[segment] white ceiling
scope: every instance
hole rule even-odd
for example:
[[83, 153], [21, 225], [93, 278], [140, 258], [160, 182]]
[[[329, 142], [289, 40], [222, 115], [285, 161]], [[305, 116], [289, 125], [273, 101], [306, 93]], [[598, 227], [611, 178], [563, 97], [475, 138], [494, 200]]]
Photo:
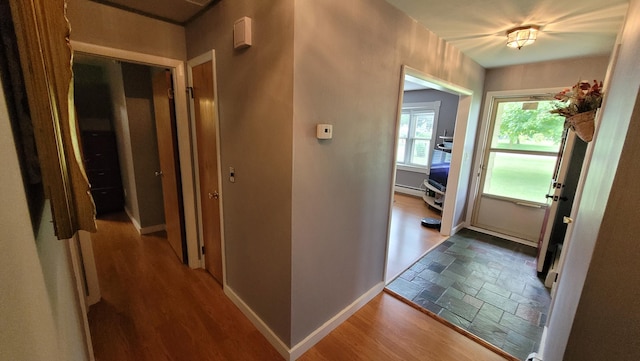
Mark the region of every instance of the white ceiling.
[[[613, 47], [617, 33], [621, 27], [629, 0], [386, 0], [456, 47], [484, 67], [488, 68], [574, 57], [609, 54]], [[184, 24], [206, 8], [214, 5], [221, 0], [92, 0], [179, 24]], [[541, 29], [537, 42], [520, 50], [506, 47], [506, 30], [520, 25], [539, 25]], [[203, 6], [193, 4], [200, 2]]]
[[210, 6], [220, 1], [218, 0], [128, 0], [90, 0], [92, 1], [119, 8], [161, 20], [183, 25], [193, 18], [196, 15]]
[[[450, 0], [386, 0], [459, 49], [484, 67], [488, 68], [574, 57], [607, 54], [611, 52], [618, 32], [621, 27], [629, 0]], [[542, 28], [535, 43], [519, 50], [506, 47], [506, 30], [523, 25], [538, 25]]]

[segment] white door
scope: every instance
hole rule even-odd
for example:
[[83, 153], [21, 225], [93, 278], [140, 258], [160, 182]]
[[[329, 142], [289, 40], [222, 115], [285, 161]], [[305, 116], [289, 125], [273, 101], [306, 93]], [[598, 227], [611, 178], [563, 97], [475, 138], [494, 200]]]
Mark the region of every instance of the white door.
[[472, 218], [472, 226], [520, 239], [532, 245], [538, 241], [548, 205], [546, 196], [555, 170], [562, 139], [564, 118], [548, 113], [553, 107], [553, 101], [527, 97], [512, 97], [510, 98], [495, 98], [492, 103], [481, 169], [479, 187]]

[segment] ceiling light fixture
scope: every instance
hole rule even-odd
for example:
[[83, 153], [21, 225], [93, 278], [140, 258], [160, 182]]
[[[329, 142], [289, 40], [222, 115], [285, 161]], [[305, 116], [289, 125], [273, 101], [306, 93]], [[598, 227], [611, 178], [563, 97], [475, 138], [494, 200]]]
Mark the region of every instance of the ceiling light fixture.
[[539, 26], [533, 25], [528, 25], [526, 26], [522, 26], [511, 29], [506, 32], [507, 38], [507, 46], [513, 48], [521, 49], [523, 47], [534, 43], [537, 37], [537, 34], [540, 28]]

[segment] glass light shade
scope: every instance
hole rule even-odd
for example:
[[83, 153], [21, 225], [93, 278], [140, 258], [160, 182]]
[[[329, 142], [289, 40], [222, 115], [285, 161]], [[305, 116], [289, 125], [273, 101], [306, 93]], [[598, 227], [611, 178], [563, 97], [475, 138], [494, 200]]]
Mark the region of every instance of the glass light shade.
[[539, 26], [522, 26], [507, 31], [507, 46], [510, 47], [519, 49], [523, 47], [534, 43], [537, 37], [537, 34], [539, 30]]

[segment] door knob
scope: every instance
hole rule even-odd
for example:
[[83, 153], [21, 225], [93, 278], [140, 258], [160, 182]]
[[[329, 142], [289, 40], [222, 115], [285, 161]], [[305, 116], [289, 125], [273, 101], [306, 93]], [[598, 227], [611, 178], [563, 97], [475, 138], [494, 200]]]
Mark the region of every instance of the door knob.
[[208, 195], [209, 199], [219, 199], [219, 193], [216, 191], [212, 192], [214, 193], [209, 192]]
[[161, 171], [155, 171], [155, 175], [156, 177], [164, 175], [162, 174], [164, 173], [160, 170]]

